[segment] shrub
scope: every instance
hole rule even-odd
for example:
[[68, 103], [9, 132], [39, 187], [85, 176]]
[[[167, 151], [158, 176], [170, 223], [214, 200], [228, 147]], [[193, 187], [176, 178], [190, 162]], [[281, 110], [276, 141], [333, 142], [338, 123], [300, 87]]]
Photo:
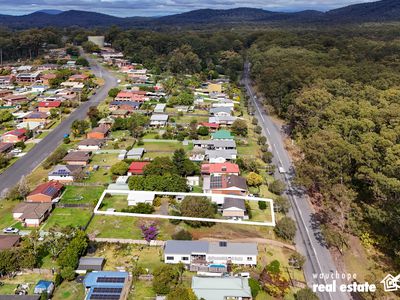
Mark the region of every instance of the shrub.
[[284, 217], [278, 221], [274, 229], [275, 234], [279, 237], [285, 240], [292, 241], [293, 241], [296, 233], [296, 225], [294, 220], [289, 217]]
[[172, 239], [177, 240], [192, 240], [192, 234], [188, 231], [184, 229], [182, 229], [172, 235]]
[[274, 180], [269, 186], [269, 190], [273, 193], [279, 195], [281, 195], [284, 191], [286, 187], [283, 181], [279, 180]]
[[264, 210], [267, 208], [267, 205], [265, 201], [258, 201], [258, 205], [259, 209]]

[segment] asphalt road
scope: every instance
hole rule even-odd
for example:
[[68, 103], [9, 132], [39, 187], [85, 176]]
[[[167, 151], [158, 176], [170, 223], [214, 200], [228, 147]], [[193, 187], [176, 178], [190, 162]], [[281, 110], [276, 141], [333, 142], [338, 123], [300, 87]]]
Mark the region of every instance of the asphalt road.
[[[255, 108], [255, 116], [263, 130], [263, 134], [267, 137], [270, 149], [274, 156], [273, 162], [277, 167], [275, 177], [284, 181], [287, 186], [286, 194], [290, 201], [292, 208], [289, 215], [296, 220], [298, 230], [295, 240], [297, 250], [304, 255], [307, 259], [304, 270], [308, 286], [310, 287], [314, 284], [332, 284], [333, 279], [336, 280], [337, 287], [342, 283], [348, 283], [336, 278], [322, 279], [314, 278], [314, 274], [318, 275], [323, 274], [330, 277], [336, 277], [337, 272], [333, 258], [324, 243], [319, 228], [318, 223], [314, 220], [312, 206], [306, 199], [304, 191], [293, 185], [294, 168], [289, 155], [284, 146], [283, 138], [281, 128], [275, 124], [259, 103], [255, 95], [250, 78], [250, 69], [249, 64], [245, 64], [245, 70], [243, 76], [242, 82], [246, 88], [249, 97], [252, 104]], [[339, 292], [323, 292], [319, 293], [320, 299], [327, 300], [342, 300], [351, 299], [350, 295]], [[278, 167], [282, 167], [288, 172], [282, 174], [278, 172]]]
[[91, 68], [91, 69], [96, 76], [104, 79], [105, 84], [98, 89], [95, 95], [92, 96], [89, 101], [83, 103], [65, 119], [64, 119], [60, 125], [53, 130], [30, 151], [24, 156], [19, 159], [11, 166], [0, 175], [0, 195], [8, 189], [16, 185], [23, 176], [27, 176], [49, 156], [61, 143], [65, 134], [69, 133], [72, 122], [77, 119], [83, 119], [85, 118], [90, 106], [96, 106], [107, 97], [108, 90], [118, 85], [116, 78], [93, 59], [88, 58]]

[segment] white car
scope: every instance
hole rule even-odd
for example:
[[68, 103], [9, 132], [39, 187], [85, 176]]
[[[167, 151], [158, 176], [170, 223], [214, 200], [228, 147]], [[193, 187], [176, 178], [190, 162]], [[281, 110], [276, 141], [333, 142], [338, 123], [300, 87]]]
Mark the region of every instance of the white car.
[[19, 229], [11, 227], [10, 227], [3, 229], [3, 233], [10, 233], [17, 234], [19, 231]]
[[281, 174], [286, 173], [286, 171], [283, 167], [279, 167], [279, 169], [278, 167], [279, 173], [283, 173]]

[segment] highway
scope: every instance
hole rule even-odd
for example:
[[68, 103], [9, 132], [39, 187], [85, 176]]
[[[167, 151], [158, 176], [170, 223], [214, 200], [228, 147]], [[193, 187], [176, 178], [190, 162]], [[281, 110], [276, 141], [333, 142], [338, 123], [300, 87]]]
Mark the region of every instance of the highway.
[[97, 62], [94, 60], [87, 57], [92, 71], [98, 78], [103, 78], [105, 83], [97, 90], [96, 94], [91, 97], [88, 102], [84, 102], [76, 109], [42, 140], [36, 145], [24, 156], [19, 159], [11, 166], [0, 175], [0, 195], [17, 184], [22, 177], [28, 175], [46, 159], [61, 143], [65, 134], [69, 134], [71, 125], [74, 120], [84, 119], [85, 118], [90, 106], [96, 106], [107, 97], [109, 90], [117, 85], [117, 79]]
[[[292, 207], [289, 213], [291, 217], [295, 219], [298, 228], [295, 240], [296, 249], [307, 258], [304, 270], [308, 286], [311, 287], [315, 284], [332, 284], [333, 278], [314, 278], [315, 274], [319, 275], [322, 274], [328, 277], [334, 277], [338, 288], [339, 284], [345, 283], [340, 279], [336, 279], [337, 270], [332, 256], [321, 240], [321, 235], [318, 224], [313, 220], [313, 210], [311, 204], [307, 201], [304, 191], [293, 185], [294, 167], [289, 155], [285, 148], [281, 128], [273, 122], [271, 118], [265, 111], [255, 95], [250, 78], [250, 66], [247, 62], [244, 67], [242, 82], [245, 87], [251, 103], [255, 108], [255, 114], [263, 131], [263, 133], [267, 138], [270, 149], [274, 156], [273, 163], [278, 167], [284, 168], [287, 172], [283, 173], [276, 171], [275, 178], [283, 180], [287, 186], [286, 194], [290, 201]], [[317, 295], [323, 300], [341, 300], [352, 299], [347, 293], [335, 292], [321, 292]]]

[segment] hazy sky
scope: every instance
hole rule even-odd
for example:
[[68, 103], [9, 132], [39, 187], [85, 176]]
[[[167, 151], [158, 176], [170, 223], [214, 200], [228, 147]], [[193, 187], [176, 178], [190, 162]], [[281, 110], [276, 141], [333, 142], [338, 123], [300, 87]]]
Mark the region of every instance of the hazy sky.
[[245, 1], [235, 0], [146, 0], [0, 0], [0, 14], [8, 14], [19, 15], [33, 12], [41, 9], [78, 10], [94, 11], [123, 17], [128, 16], [154, 16], [178, 13], [196, 9], [207, 8], [222, 9], [238, 7], [253, 7], [276, 11], [296, 11], [306, 9], [327, 10], [356, 3], [371, 2], [376, 0], [249, 0]]

